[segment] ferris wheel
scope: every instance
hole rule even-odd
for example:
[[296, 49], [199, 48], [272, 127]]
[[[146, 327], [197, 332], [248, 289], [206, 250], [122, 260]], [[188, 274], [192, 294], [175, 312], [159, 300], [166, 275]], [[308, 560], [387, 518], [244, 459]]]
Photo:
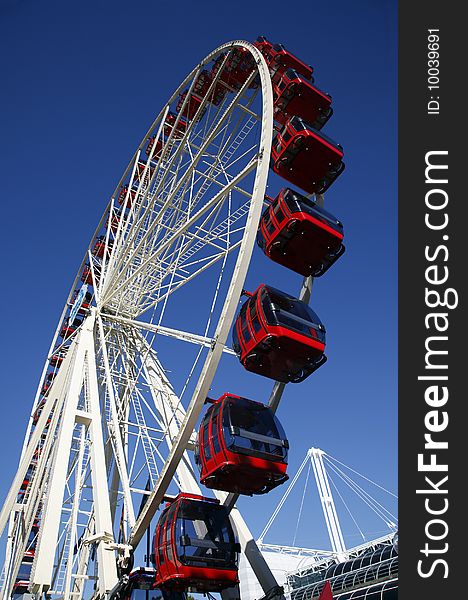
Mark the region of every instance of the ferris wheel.
[[[245, 553], [266, 595], [282, 595], [235, 503], [239, 493], [263, 493], [286, 480], [284, 469], [273, 472], [271, 464], [285, 462], [286, 440], [273, 416], [286, 383], [301, 381], [324, 363], [325, 327], [307, 306], [313, 277], [322, 275], [344, 253], [342, 224], [322, 209], [323, 193], [343, 169], [342, 150], [319, 131], [331, 115], [330, 98], [313, 86], [312, 69], [281, 47], [261, 38], [254, 44], [239, 40], [220, 46], [201, 61], [173, 93], [141, 141], [107, 205], [76, 276], [53, 337], [33, 405], [18, 470], [0, 515], [0, 531], [8, 529], [6, 558], [1, 580], [3, 599], [26, 592], [66, 599], [109, 597], [132, 568], [132, 555], [164, 500], [176, 499], [158, 530], [172, 552], [169, 538], [176, 528], [174, 507], [196, 501], [222, 508], [231, 520], [241, 551]], [[264, 482], [246, 489], [229, 470], [208, 471], [206, 459], [216, 436], [213, 415], [241, 409], [235, 397], [223, 397], [204, 416], [205, 436], [194, 433], [222, 360], [235, 360], [235, 354], [246, 369], [276, 381], [269, 402], [270, 433], [247, 431], [230, 421], [231, 433], [263, 447]], [[253, 294], [243, 290], [256, 239], [267, 256], [305, 276], [299, 299], [262, 284]], [[274, 200], [264, 197], [270, 168], [302, 189], [301, 193], [286, 188]], [[190, 455], [194, 450], [204, 485], [213, 489], [219, 504], [206, 500]], [[211, 588], [227, 598], [238, 596], [235, 575], [229, 584]], [[220, 551], [206, 531], [197, 544], [213, 554]], [[261, 412], [257, 403], [242, 399], [244, 410]], [[227, 342], [234, 324], [234, 350]], [[249, 297], [235, 317], [243, 293]], [[310, 229], [315, 228], [315, 244], [309, 245]], [[268, 444], [276, 458], [266, 458]], [[185, 547], [191, 543], [187, 533], [183, 535]], [[173, 529], [169, 527], [171, 509], [174, 516]]]

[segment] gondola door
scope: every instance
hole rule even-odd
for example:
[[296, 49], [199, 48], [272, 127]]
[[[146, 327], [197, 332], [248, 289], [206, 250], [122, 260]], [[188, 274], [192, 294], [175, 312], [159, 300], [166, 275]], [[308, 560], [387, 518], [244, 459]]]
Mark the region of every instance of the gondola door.
[[228, 460], [223, 450], [220, 438], [222, 435], [221, 426], [222, 428], [222, 416], [221, 412], [222, 406], [219, 402], [209, 410], [206, 415], [203, 423], [201, 439], [199, 443], [202, 445], [200, 454], [202, 463], [202, 477], [206, 477], [220, 466]]
[[175, 570], [173, 562], [174, 561], [173, 550], [171, 544], [171, 532], [173, 524], [173, 515], [176, 507], [173, 504], [162, 516], [158, 524], [155, 540], [155, 554], [157, 570], [156, 581], [157, 585], [164, 584]]

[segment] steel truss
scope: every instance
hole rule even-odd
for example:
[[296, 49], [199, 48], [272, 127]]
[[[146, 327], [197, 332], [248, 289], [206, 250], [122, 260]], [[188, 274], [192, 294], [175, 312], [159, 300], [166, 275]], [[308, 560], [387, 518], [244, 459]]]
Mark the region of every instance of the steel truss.
[[[35, 547], [29, 587], [30, 593], [77, 600], [108, 595], [148, 527], [164, 496], [179, 490], [201, 493], [190, 461], [195, 426], [223, 353], [232, 354], [226, 343], [247, 273], [265, 193], [273, 127], [272, 85], [265, 60], [252, 44], [238, 41], [223, 45], [206, 57], [182, 82], [146, 133], [108, 204], [74, 282], [54, 336], [35, 398], [18, 470], [0, 515], [0, 532], [8, 525], [7, 557], [2, 573], [2, 598], [9, 598], [27, 547]], [[221, 68], [183, 135], [176, 131], [199, 72], [222, 53], [225, 63], [236, 48], [246, 48], [254, 57], [255, 69], [239, 90], [229, 89], [218, 106], [208, 101], [220, 81]], [[63, 319], [68, 317], [73, 294], [85, 264], [89, 265], [94, 296], [92, 306], [79, 328], [61, 342], [58, 336]], [[266, 593], [277, 585], [238, 509], [232, 508], [231, 515], [243, 549]], [[174, 379], [164, 359], [164, 340], [195, 349]], [[191, 310], [192, 326], [176, 321], [177, 309], [190, 297], [192, 288], [205, 294]], [[171, 132], [165, 131], [165, 120], [171, 106], [186, 87], [189, 91]], [[53, 353], [63, 353], [63, 360], [49, 389], [41, 395], [42, 385]], [[104, 252], [99, 256], [93, 251], [94, 237], [104, 234]], [[146, 139], [154, 136], [155, 142], [149, 156], [145, 155]], [[38, 537], [31, 543], [31, 531], [38, 526]], [[224, 594], [225, 598], [239, 596], [237, 589]], [[22, 497], [17, 494], [24, 480], [27, 486]], [[212, 278], [208, 290], [204, 284], [207, 274]], [[125, 183], [128, 187], [122, 203], [121, 190]], [[161, 142], [161, 151], [156, 155], [157, 140]], [[226, 493], [216, 495], [226, 502]]]

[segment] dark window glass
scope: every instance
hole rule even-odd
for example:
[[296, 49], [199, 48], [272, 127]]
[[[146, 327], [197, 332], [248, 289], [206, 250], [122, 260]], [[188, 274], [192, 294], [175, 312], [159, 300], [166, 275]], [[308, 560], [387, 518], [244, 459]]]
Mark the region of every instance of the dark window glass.
[[249, 307], [250, 315], [251, 319], [255, 318], [257, 314], [256, 303], [254, 299], [252, 297], [249, 301]]
[[210, 460], [211, 458], [211, 451], [209, 442], [208, 427], [208, 421], [207, 421], [204, 426], [203, 431], [203, 437], [204, 451], [206, 460]]
[[[270, 325], [281, 325], [308, 336], [313, 337], [321, 341], [325, 342], [325, 329], [316, 313], [305, 303], [270, 287], [264, 287], [265, 295], [262, 304], [264, 309], [267, 320]], [[311, 330], [315, 331], [312, 334]]]
[[[223, 422], [226, 445], [233, 451], [253, 455], [261, 456], [270, 460], [287, 461], [287, 448], [281, 444], [272, 443], [275, 441], [286, 440], [285, 433], [279, 421], [269, 407], [243, 398], [230, 400], [225, 410]], [[271, 441], [255, 439], [255, 434], [271, 439]], [[254, 435], [248, 438], [249, 433]]]
[[237, 319], [234, 323], [232, 331], [232, 343], [233, 349], [236, 353], [240, 353], [241, 349], [238, 335], [237, 330]]
[[214, 431], [212, 441], [213, 439], [213, 448], [215, 453], [217, 454], [219, 453], [221, 449], [220, 447], [218, 435], [218, 430]]
[[306, 197], [291, 191], [289, 191], [285, 196], [285, 201], [291, 213], [300, 211], [308, 214], [332, 227], [337, 231], [343, 232], [343, 227], [336, 217], [324, 209], [317, 205], [315, 201], [311, 198]]
[[269, 212], [268, 224], [266, 224], [266, 227], [267, 231], [270, 235], [274, 232], [275, 228], [275, 226], [271, 218], [271, 211], [272, 209], [270, 207]]
[[247, 344], [251, 341], [252, 337], [248, 327], [246, 322], [242, 330], [242, 336], [244, 340], [245, 344]]
[[262, 326], [258, 317], [257, 315], [253, 320], [252, 318], [252, 326], [255, 334], [259, 333], [262, 329]]
[[180, 507], [176, 524], [177, 540], [177, 550], [179, 558], [183, 564], [188, 564], [194, 566], [226, 568], [234, 567], [236, 563], [236, 554], [233, 547], [234, 541], [234, 534], [226, 510], [220, 505], [210, 505], [196, 501], [182, 503]]
[[212, 436], [213, 450], [217, 455], [221, 450], [218, 437], [218, 417], [220, 409], [220, 405], [216, 405], [212, 415], [211, 421], [212, 425]]
[[280, 202], [276, 203], [273, 209], [277, 222], [280, 223], [285, 219], [285, 216], [282, 210], [281, 209]]

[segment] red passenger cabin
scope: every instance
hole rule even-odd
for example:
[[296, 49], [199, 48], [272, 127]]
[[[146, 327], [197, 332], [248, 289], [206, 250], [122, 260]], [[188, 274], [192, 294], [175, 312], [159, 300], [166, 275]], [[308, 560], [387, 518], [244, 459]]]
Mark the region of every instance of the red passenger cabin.
[[157, 161], [163, 146], [161, 136], [159, 137], [155, 148], [153, 153], [153, 149], [155, 145], [156, 135], [147, 138], [148, 143], [145, 152], [149, 158], [151, 155], [152, 160]]
[[31, 561], [23, 561], [20, 565], [18, 573], [14, 584], [12, 589], [12, 593], [11, 600], [19, 600], [24, 597], [23, 594], [28, 594], [28, 588], [30, 583], [31, 569], [32, 565]]
[[273, 89], [274, 99], [274, 117], [277, 122], [283, 125], [293, 116], [297, 116], [303, 119], [309, 123], [316, 129], [321, 129], [331, 116], [333, 112], [331, 105], [331, 96], [323, 92], [313, 85], [305, 78], [293, 69], [287, 69]]
[[164, 127], [163, 129], [165, 137], [169, 137], [175, 125], [175, 129], [173, 138], [178, 138], [183, 137], [186, 131], [188, 124], [186, 120], [180, 117], [176, 127], [175, 124], [177, 119], [178, 115], [172, 112], [168, 112], [166, 117]]
[[313, 68], [302, 61], [297, 57], [291, 53], [281, 44], [271, 44], [264, 36], [260, 36], [254, 44], [260, 50], [264, 56], [269, 68], [273, 84], [276, 84], [287, 69], [292, 68], [307, 79], [312, 80]]
[[[92, 297], [92, 293], [88, 291], [87, 291], [84, 296], [82, 303], [79, 310], [78, 309], [78, 314], [82, 314], [82, 315], [86, 314], [89, 309]], [[70, 304], [72, 307], [75, 302], [77, 297], [80, 292], [80, 289], [75, 289]], [[101, 238], [97, 238], [98, 241]]]
[[283, 188], [265, 210], [260, 221], [259, 230], [257, 236], [257, 243], [266, 255], [274, 261], [304, 276], [321, 276], [332, 266], [345, 251], [345, 247], [342, 242], [344, 236], [342, 223], [318, 205], [312, 198], [308, 198], [288, 188]]
[[36, 425], [39, 419], [43, 409], [46, 402], [46, 400], [42, 398], [39, 402], [33, 415], [33, 424]]
[[279, 133], [273, 138], [270, 165], [273, 171], [288, 181], [309, 193], [324, 193], [335, 180], [343, 171], [345, 166], [342, 160], [344, 155], [342, 147], [298, 117], [293, 117], [287, 122]]
[[49, 389], [52, 384], [52, 383], [56, 376], [57, 372], [55, 371], [53, 372], [49, 372], [46, 376], [45, 380], [41, 389], [41, 395], [45, 395]]
[[[202, 98], [192, 93], [189, 96], [187, 103], [182, 112], [182, 107], [189, 91], [187, 90], [180, 95], [176, 108], [177, 112], [181, 113], [184, 118], [189, 120], [189, 121], [193, 120], [202, 102]], [[198, 116], [197, 120], [200, 120], [204, 115], [206, 111], [206, 107], [204, 107]]]
[[213, 403], [207, 411], [199, 429], [197, 449], [195, 459], [200, 471], [200, 482], [208, 488], [246, 495], [263, 494], [280, 485], [288, 479], [286, 475], [288, 444], [283, 428], [271, 409], [263, 404], [241, 397], [226, 393]]
[[198, 592], [217, 592], [238, 584], [237, 558], [240, 547], [236, 542], [227, 509], [215, 500], [192, 494], [180, 493], [163, 511], [157, 525], [154, 540], [154, 554], [156, 569], [155, 586], [167, 590], [181, 591], [190, 590]]
[[133, 182], [134, 189], [139, 182], [143, 179], [143, 187], [148, 185], [155, 171], [155, 167], [150, 164], [147, 168], [148, 163], [141, 160], [137, 162]]
[[325, 329], [315, 312], [305, 303], [287, 294], [262, 283], [242, 307], [233, 327], [233, 347], [241, 363], [247, 370], [284, 383], [292, 382], [297, 383], [302, 381], [325, 363]]
[[183, 592], [179, 592], [155, 589], [154, 585], [156, 572], [154, 568], [150, 567], [140, 567], [133, 570], [128, 576], [128, 580], [126, 584], [121, 590], [118, 597], [122, 600], [187, 600], [187, 595]]
[[127, 204], [127, 206], [131, 206], [134, 202], [136, 197], [136, 191], [132, 189], [131, 190], [130, 189], [128, 203], [127, 200], [127, 196], [129, 188], [128, 184], [121, 186], [118, 198], [118, 202], [121, 206]]
[[[103, 260], [106, 246], [106, 236], [100, 236], [96, 238], [95, 246], [92, 251], [93, 255]], [[107, 240], [107, 257], [109, 257], [112, 248], [113, 242], [112, 240]], [[89, 307], [89, 302], [91, 298], [91, 294], [88, 292], [86, 295], [90, 294], [90, 298], [88, 302], [88, 309]], [[86, 300], [82, 306], [83, 309]]]
[[67, 349], [69, 348], [66, 347], [62, 348], [58, 351], [54, 352], [50, 360], [50, 366], [55, 367], [60, 367], [66, 355]]
[[[110, 220], [110, 229], [113, 234], [116, 235], [120, 222], [122, 215], [122, 211], [120, 210], [114, 210], [112, 216]], [[108, 227], [109, 220], [107, 218], [106, 221], [106, 227]]]
[[[222, 82], [234, 90], [240, 89], [245, 83], [255, 68], [255, 61], [250, 51], [245, 48], [233, 48], [226, 59], [227, 53], [222, 53], [216, 58], [212, 67], [211, 75], [213, 79], [222, 67], [222, 72], [218, 80]], [[249, 85], [250, 89], [258, 86], [258, 81], [256, 77]]]
[[81, 281], [86, 284], [91, 285], [93, 285], [93, 279], [92, 272], [91, 268], [89, 264], [86, 264], [84, 268], [83, 272], [81, 276]]
[[[200, 96], [205, 97], [214, 77], [213, 73], [203, 70], [199, 76], [196, 83], [194, 87], [194, 92]], [[223, 86], [221, 84], [217, 83], [209, 95], [208, 100], [210, 103], [216, 106], [219, 106], [226, 95], [228, 90]]]
[[70, 337], [71, 334], [76, 331], [77, 328], [82, 324], [82, 320], [78, 318], [75, 318], [73, 322], [69, 324], [69, 320], [70, 319], [66, 318], [63, 323], [59, 334], [61, 338], [66, 338]]

